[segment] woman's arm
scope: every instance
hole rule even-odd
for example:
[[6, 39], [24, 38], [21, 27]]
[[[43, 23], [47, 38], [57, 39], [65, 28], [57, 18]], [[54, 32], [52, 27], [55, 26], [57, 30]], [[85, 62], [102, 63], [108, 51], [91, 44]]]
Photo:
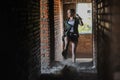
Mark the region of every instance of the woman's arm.
[[82, 27], [84, 25], [81, 17], [77, 14], [76, 15], [79, 20], [79, 23]]

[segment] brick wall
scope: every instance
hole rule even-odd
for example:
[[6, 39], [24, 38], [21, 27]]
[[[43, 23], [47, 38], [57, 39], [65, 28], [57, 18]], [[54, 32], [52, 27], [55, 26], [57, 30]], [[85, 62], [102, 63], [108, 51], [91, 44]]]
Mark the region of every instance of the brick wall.
[[[114, 26], [111, 26], [111, 19], [112, 21], [111, 14], [111, 1], [107, 0], [101, 1], [103, 0], [98, 0], [97, 3], [97, 22], [96, 26], [97, 36], [97, 63], [98, 63], [97, 65], [99, 78], [105, 80], [109, 78], [110, 76], [110, 68], [109, 70], [110, 66], [109, 68], [110, 64], [110, 60], [109, 62], [110, 58], [110, 55], [111, 51], [110, 47], [111, 43], [111, 31], [112, 33], [111, 28]], [[108, 79], [110, 80], [112, 78]]]
[[62, 60], [62, 54], [61, 56], [62, 50], [62, 34], [63, 30], [62, 32], [63, 24], [62, 11], [62, 2], [61, 1], [63, 0], [54, 0], [54, 31], [55, 37], [54, 35], [55, 39], [55, 47], [54, 45], [55, 51], [55, 60], [58, 61]]
[[[92, 43], [93, 45], [92, 38], [92, 34], [81, 34], [78, 41], [78, 44], [76, 52], [76, 57], [79, 58], [92, 58], [93, 57], [92, 48]], [[69, 51], [69, 58], [71, 55], [71, 46], [70, 44]]]
[[47, 71], [47, 69], [51, 63], [55, 60], [58, 61], [62, 60], [62, 54], [61, 56], [62, 50], [62, 32], [63, 24], [62, 20], [63, 22], [62, 13], [62, 0], [53, 0], [47, 1], [41, 0], [41, 2], [40, 6], [41, 6], [40, 10], [41, 16], [40, 15], [41, 20], [40, 18], [41, 22], [40, 20], [41, 27], [40, 25], [41, 30], [40, 28], [41, 32], [40, 34], [41, 36], [41, 68], [42, 72], [45, 72], [45, 68]]
[[41, 27], [40, 25], [41, 30], [40, 28], [41, 32], [40, 34], [41, 36], [41, 70], [44, 70], [48, 68], [52, 61], [57, 60], [55, 61], [60, 60], [62, 60], [62, 54], [61, 56], [62, 48], [62, 24], [63, 26], [62, 17], [62, 4], [61, 0], [56, 0], [46, 1], [42, 0], [39, 2], [41, 2], [40, 6], [41, 6], [40, 10], [41, 16], [40, 15], [41, 20], [40, 18], [41, 22], [40, 20]]
[[97, 32], [97, 52], [98, 58], [97, 56], [98, 60], [98, 74], [101, 79], [106, 80], [106, 79], [109, 80], [119, 80], [120, 78], [120, 53], [119, 55], [120, 51], [120, 44], [119, 46], [120, 36], [119, 38], [120, 30], [119, 32], [120, 28], [119, 26], [120, 20], [119, 21], [120, 17], [120, 10], [119, 12], [120, 7], [119, 0], [98, 0], [97, 3], [97, 30], [96, 28]]
[[93, 0], [65, 0], [62, 2], [66, 3], [70, 4], [68, 3], [75, 3], [77, 2], [82, 3], [80, 2], [84, 3], [88, 2], [88, 3], [92, 1]]
[[[42, 70], [48, 66], [50, 62], [50, 57], [49, 59], [50, 55], [50, 33], [49, 18], [49, 7], [48, 3], [49, 5], [49, 0], [40, 0], [40, 7], [41, 5], [40, 10], [40, 15], [41, 13], [40, 18], [40, 25], [41, 23], [40, 28], [41, 43], [40, 45], [41, 47], [40, 46], [41, 52], [41, 70]], [[51, 14], [50, 16], [52, 16]]]
[[[16, 55], [16, 78], [18, 78], [15, 80], [30, 80], [38, 78], [40, 74], [40, 44], [39, 46], [40, 42], [39, 27], [40, 24], [39, 21], [39, 0], [10, 0], [12, 1], [8, 1], [9, 9], [9, 14], [5, 16], [8, 16], [9, 25], [9, 29], [10, 29], [12, 33], [15, 33], [10, 37], [13, 38], [12, 36], [15, 35], [14, 38], [15, 44], [14, 52], [16, 53], [12, 58]], [[12, 47], [14, 44], [13, 42], [11, 45]], [[11, 75], [15, 77], [15, 75]], [[10, 72], [9, 76], [11, 74]], [[12, 53], [11, 54], [12, 56]]]
[[76, 56], [86, 58], [86, 57], [91, 58], [94, 56], [91, 54], [93, 54], [92, 49], [92, 42], [93, 38], [92, 40], [92, 34], [82, 34], [84, 35], [81, 34], [79, 38], [78, 46], [76, 52]]
[[27, 10], [28, 11], [27, 20], [26, 31], [28, 34], [26, 37], [27, 40], [27, 36], [29, 40], [27, 41], [29, 41], [28, 45], [30, 48], [29, 61], [28, 59], [29, 69], [28, 67], [29, 74], [29, 78], [27, 79], [32, 80], [38, 78], [40, 75], [40, 1], [38, 0], [30, 0], [28, 1]]

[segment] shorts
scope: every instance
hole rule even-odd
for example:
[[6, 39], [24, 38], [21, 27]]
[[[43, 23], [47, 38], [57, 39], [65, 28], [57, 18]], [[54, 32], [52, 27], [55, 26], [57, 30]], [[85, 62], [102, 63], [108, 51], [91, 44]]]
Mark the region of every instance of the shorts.
[[74, 33], [70, 32], [69, 32], [68, 36], [67, 36], [70, 41], [74, 42], [78, 42], [78, 40], [79, 34]]

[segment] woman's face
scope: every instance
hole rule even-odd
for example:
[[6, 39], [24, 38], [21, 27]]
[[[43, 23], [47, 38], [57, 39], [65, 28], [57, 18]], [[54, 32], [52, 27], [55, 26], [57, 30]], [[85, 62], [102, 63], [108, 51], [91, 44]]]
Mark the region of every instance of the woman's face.
[[67, 12], [68, 19], [70, 16], [71, 18], [71, 13], [69, 9]]

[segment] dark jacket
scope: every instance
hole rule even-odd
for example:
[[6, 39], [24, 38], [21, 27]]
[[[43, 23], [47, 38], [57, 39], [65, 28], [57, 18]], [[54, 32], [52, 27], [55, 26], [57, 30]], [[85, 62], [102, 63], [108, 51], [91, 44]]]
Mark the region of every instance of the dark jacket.
[[[75, 21], [73, 29], [74, 27], [74, 33], [78, 35], [79, 35], [78, 28], [79, 23], [81, 25], [83, 25], [82, 21], [80, 21], [82, 20], [75, 17], [74, 19]], [[65, 37], [69, 32], [71, 28], [72, 27], [68, 24], [68, 20], [70, 19], [66, 19], [64, 22], [65, 25], [64, 32]]]

